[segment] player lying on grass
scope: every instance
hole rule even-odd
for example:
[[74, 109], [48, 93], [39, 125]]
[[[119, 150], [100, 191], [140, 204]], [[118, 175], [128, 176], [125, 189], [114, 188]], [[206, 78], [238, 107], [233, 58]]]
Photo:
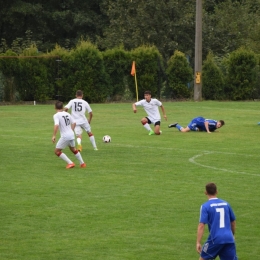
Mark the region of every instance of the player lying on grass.
[[204, 131], [208, 133], [214, 132], [217, 129], [223, 126], [226, 123], [222, 120], [218, 120], [220, 121], [210, 119], [206, 119], [202, 117], [195, 117], [197, 118], [193, 118], [191, 122], [189, 123], [187, 127], [183, 128], [185, 127], [180, 126], [177, 122], [169, 125], [168, 127], [170, 128], [175, 127], [180, 131], [182, 132], [197, 131]]
[[[160, 135], [162, 132], [160, 130], [161, 117], [160, 115], [159, 108], [157, 107], [161, 107], [162, 112], [165, 119], [166, 120], [167, 120], [167, 116], [166, 115], [165, 110], [162, 104], [158, 99], [152, 98], [151, 97], [151, 91], [145, 91], [144, 94], [144, 99], [139, 101], [132, 104], [132, 108], [134, 113], [137, 113], [137, 109], [136, 106], [142, 106], [146, 112], [147, 116], [141, 119], [141, 123], [142, 123], [145, 129], [149, 131], [149, 135]], [[151, 129], [150, 124], [154, 124], [154, 131]]]
[[57, 143], [54, 151], [57, 156], [66, 162], [67, 162], [67, 166], [66, 167], [67, 169], [75, 167], [75, 164], [68, 158], [66, 154], [61, 151], [68, 146], [77, 159], [79, 160], [81, 169], [86, 167], [86, 166], [79, 151], [75, 148], [75, 138], [74, 133], [73, 131], [76, 124], [74, 123], [72, 118], [70, 114], [64, 111], [63, 110], [63, 103], [59, 101], [57, 101], [55, 105], [55, 108], [56, 112], [53, 117], [54, 121], [54, 127], [52, 139], [52, 142], [55, 143], [58, 130], [60, 130], [60, 138]]

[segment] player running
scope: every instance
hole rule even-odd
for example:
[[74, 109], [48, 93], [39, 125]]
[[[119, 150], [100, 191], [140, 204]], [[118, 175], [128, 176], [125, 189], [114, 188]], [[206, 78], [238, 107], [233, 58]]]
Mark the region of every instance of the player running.
[[58, 130], [60, 130], [60, 138], [57, 143], [54, 151], [56, 155], [66, 162], [67, 162], [67, 166], [66, 167], [67, 169], [75, 167], [75, 164], [67, 157], [65, 153], [61, 151], [68, 146], [78, 160], [79, 160], [81, 169], [82, 168], [86, 168], [86, 164], [83, 160], [80, 153], [75, 147], [75, 138], [73, 130], [75, 126], [75, 124], [72, 119], [70, 114], [64, 111], [63, 110], [63, 103], [59, 101], [57, 101], [55, 105], [56, 113], [53, 117], [54, 121], [54, 127], [52, 139], [53, 143], [55, 143]]
[[197, 118], [193, 118], [186, 128], [183, 127], [178, 124], [177, 122], [169, 125], [168, 127], [170, 128], [175, 127], [180, 131], [182, 132], [197, 131], [204, 131], [208, 133], [214, 132], [216, 129], [220, 128], [225, 125], [225, 122], [222, 120], [218, 120], [220, 121], [210, 119], [206, 119], [202, 117], [195, 117]]
[[[149, 91], [145, 91], [144, 94], [144, 99], [140, 101], [134, 103], [133, 102], [132, 107], [135, 114], [137, 111], [136, 106], [143, 106], [148, 116], [141, 119], [141, 122], [145, 128], [145, 129], [149, 131], [149, 135], [155, 135], [153, 134], [159, 135], [163, 132], [160, 131], [160, 124], [161, 118], [160, 113], [158, 107], [161, 107], [162, 112], [165, 119], [166, 120], [168, 119], [167, 118], [164, 107], [160, 101], [154, 98], [151, 98], [151, 92]], [[154, 131], [151, 129], [150, 124], [154, 124]]]
[[[98, 150], [96, 144], [94, 136], [91, 130], [90, 124], [93, 116], [92, 110], [89, 104], [84, 100], [83, 99], [83, 93], [81, 90], [77, 90], [76, 93], [76, 98], [69, 101], [70, 102], [66, 105], [64, 110], [67, 111], [71, 108], [71, 113], [72, 117], [76, 123], [76, 126], [74, 130], [77, 138], [77, 145], [78, 143], [77, 149], [82, 152], [82, 133], [84, 129], [87, 133], [89, 137], [89, 139], [94, 149], [94, 150]], [[89, 119], [87, 119], [85, 115], [86, 111], [87, 111], [89, 115]]]

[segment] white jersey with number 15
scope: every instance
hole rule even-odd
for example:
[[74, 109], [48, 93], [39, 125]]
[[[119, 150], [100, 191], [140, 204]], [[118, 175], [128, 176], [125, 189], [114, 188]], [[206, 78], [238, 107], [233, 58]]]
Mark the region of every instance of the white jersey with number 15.
[[85, 115], [86, 111], [89, 113], [93, 111], [92, 110], [89, 104], [85, 100], [76, 98], [72, 100], [64, 107], [70, 109], [71, 107], [71, 114], [77, 125], [83, 124], [87, 122], [89, 122], [88, 121]]

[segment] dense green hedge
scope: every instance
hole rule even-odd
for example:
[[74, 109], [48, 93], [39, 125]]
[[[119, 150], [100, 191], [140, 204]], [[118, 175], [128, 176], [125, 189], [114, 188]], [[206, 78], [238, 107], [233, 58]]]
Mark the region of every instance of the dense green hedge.
[[169, 89], [172, 98], [189, 98], [191, 94], [189, 87], [188, 89], [188, 84], [192, 81], [193, 77], [193, 72], [189, 64], [187, 59], [183, 53], [179, 51], [175, 51], [173, 56], [169, 59], [168, 64], [166, 71], [167, 76], [168, 80], [168, 84], [167, 89]]
[[[159, 97], [160, 95], [161, 84], [160, 81], [160, 71], [163, 64], [162, 57], [157, 48], [153, 46], [151, 47], [142, 46], [131, 51], [131, 56], [132, 60], [136, 62], [136, 73], [138, 88], [138, 95], [139, 99], [143, 98], [144, 91], [149, 90], [151, 91], [153, 96]], [[136, 96], [136, 89], [134, 80], [134, 76], [130, 80], [129, 87], [130, 91]], [[130, 78], [130, 74], [131, 67], [130, 65], [129, 76]]]
[[[145, 90], [151, 90], [154, 97], [179, 98], [192, 98], [192, 88], [188, 88], [193, 79], [193, 72], [184, 53], [176, 51], [168, 61], [165, 68], [161, 54], [155, 46], [142, 46], [131, 51], [125, 51], [123, 46], [102, 52], [98, 50], [96, 46], [87, 41], [80, 41], [76, 48], [69, 51], [57, 46], [50, 52], [40, 55], [35, 45], [25, 49], [20, 56], [10, 50], [1, 55], [0, 62], [1, 81], [0, 88], [0, 101], [16, 101], [20, 100], [27, 101], [31, 100], [44, 101], [55, 99], [66, 101], [74, 97], [77, 89], [83, 90], [85, 99], [91, 102], [103, 102], [109, 100], [125, 100], [125, 97], [136, 98], [135, 78], [130, 75], [132, 62], [136, 61], [136, 72], [138, 87], [138, 98], [142, 99]], [[260, 94], [260, 88], [257, 78], [259, 78], [259, 57], [251, 51], [244, 48], [240, 48], [226, 57], [220, 58], [210, 54], [204, 62], [202, 71], [203, 93], [204, 99], [220, 100], [218, 99], [241, 100], [259, 98]]]
[[225, 92], [229, 99], [238, 100], [242, 100], [249, 99], [253, 98], [253, 91], [256, 86], [257, 74], [257, 60], [256, 56], [252, 51], [244, 49], [245, 48], [241, 48], [231, 53], [227, 63], [227, 71]]
[[216, 63], [214, 59], [213, 53], [209, 53], [209, 54], [203, 64], [202, 71], [202, 81], [203, 88], [202, 95], [204, 99], [217, 100], [225, 99], [224, 92], [224, 81], [223, 74], [221, 70]]
[[118, 47], [120, 48], [116, 48], [108, 50], [104, 52], [103, 53], [104, 64], [107, 72], [109, 76], [108, 78], [108, 82], [109, 94], [112, 100], [116, 100], [121, 98], [124, 94], [126, 89], [127, 82], [131, 67], [131, 58], [130, 53], [124, 50], [123, 47]]

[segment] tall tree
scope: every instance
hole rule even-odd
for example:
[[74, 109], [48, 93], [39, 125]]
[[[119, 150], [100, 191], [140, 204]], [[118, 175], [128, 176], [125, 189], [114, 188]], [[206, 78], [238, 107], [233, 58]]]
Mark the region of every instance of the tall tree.
[[49, 0], [45, 1], [41, 0], [12, 0], [6, 1], [0, 0], [0, 38], [4, 38], [9, 45], [17, 38], [23, 38], [26, 31], [30, 30], [33, 34], [33, 39], [37, 44], [38, 47], [43, 50], [53, 48], [56, 43], [69, 48], [74, 47], [80, 38], [84, 37], [94, 42], [98, 35], [102, 35], [102, 31], [107, 23], [106, 17], [100, 12], [100, 1], [96, 0]]
[[173, 54], [176, 49], [178, 49], [186, 53], [191, 53], [193, 48], [194, 34], [195, 2], [180, 0], [104, 0], [102, 7], [106, 12], [110, 22], [109, 26], [104, 32], [105, 40], [99, 43], [100, 46], [110, 48], [122, 44], [124, 45], [126, 49], [132, 49], [145, 44], [150, 44], [155, 45], [165, 58], [169, 58]]
[[227, 1], [222, 1], [214, 6], [214, 12], [204, 12], [203, 33], [204, 58], [210, 50], [211, 51], [218, 55], [223, 55], [233, 51], [244, 45], [253, 49], [258, 53], [260, 49], [260, 25], [258, 22], [260, 14], [260, 2], [255, 0], [243, 0], [239, 1], [233, 0], [225, 0]]

